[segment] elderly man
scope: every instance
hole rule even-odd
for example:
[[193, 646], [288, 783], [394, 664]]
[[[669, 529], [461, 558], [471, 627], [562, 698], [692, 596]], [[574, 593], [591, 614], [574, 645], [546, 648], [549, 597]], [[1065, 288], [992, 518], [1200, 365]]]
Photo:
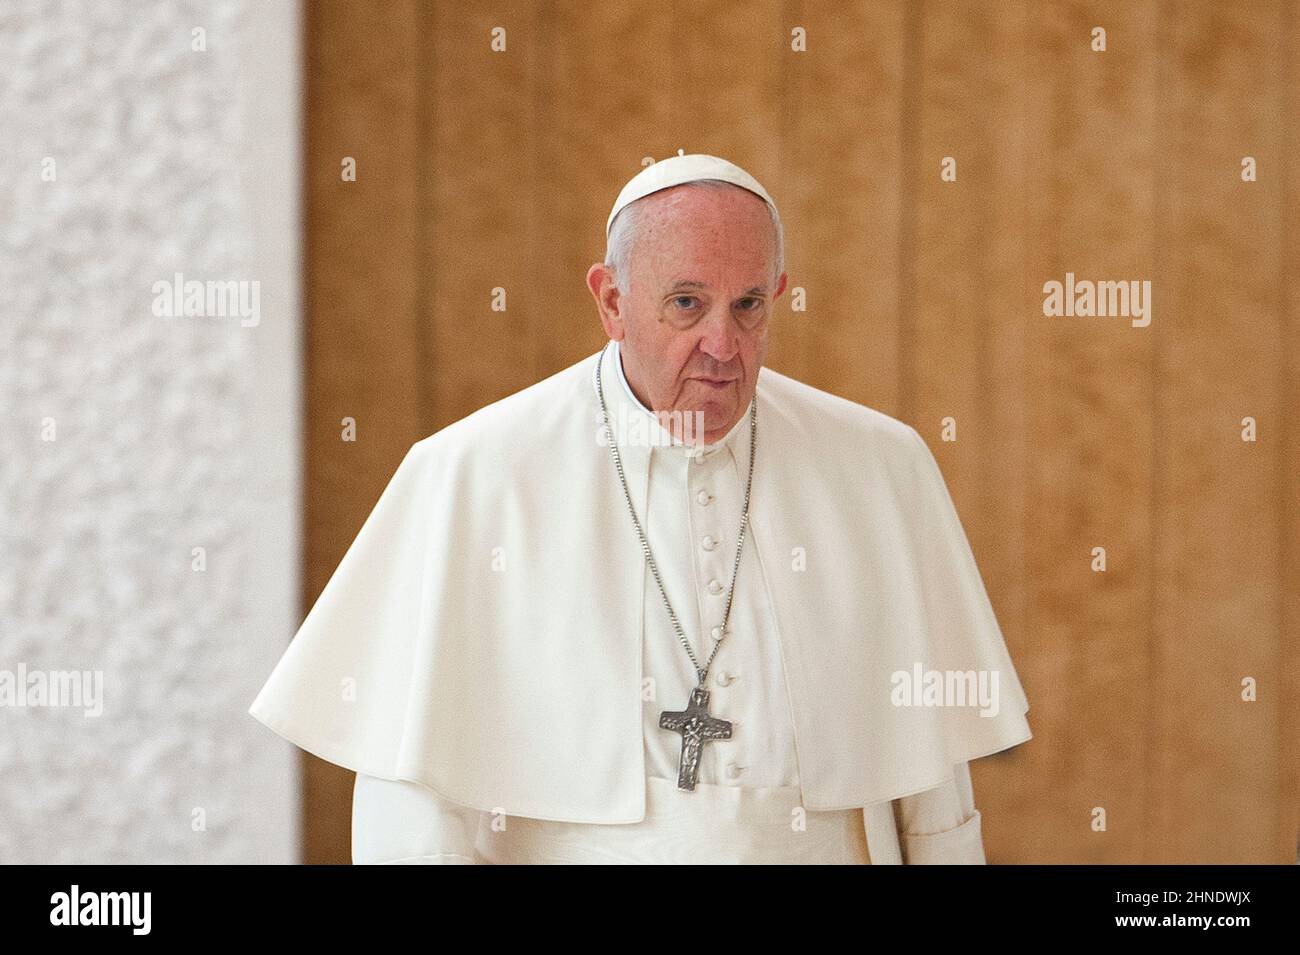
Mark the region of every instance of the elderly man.
[[762, 367], [777, 301], [786, 288], [781, 223], [772, 198], [746, 171], [715, 156], [680, 155], [649, 166], [624, 186], [607, 220], [607, 257], [586, 275], [609, 342], [603, 350], [414, 444], [249, 712], [278, 733], [319, 757], [354, 770], [354, 862], [491, 863], [606, 862], [983, 863], [984, 857], [968, 762], [1030, 739], [1025, 698], [937, 463], [911, 426]]

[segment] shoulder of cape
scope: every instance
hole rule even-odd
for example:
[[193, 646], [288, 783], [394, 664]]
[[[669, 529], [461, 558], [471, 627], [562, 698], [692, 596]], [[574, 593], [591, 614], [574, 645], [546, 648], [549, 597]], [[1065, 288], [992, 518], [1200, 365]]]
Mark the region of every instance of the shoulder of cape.
[[[808, 453], [817, 453], [819, 461], [837, 460], [859, 465], [866, 459], [887, 463], [907, 464], [916, 462], [920, 456], [929, 454], [928, 447], [913, 427], [878, 410], [825, 391], [766, 367], [760, 372], [759, 385], [760, 395], [765, 399], [759, 412], [767, 412], [766, 420], [771, 422], [773, 418], [788, 440], [806, 445]], [[766, 419], [760, 418], [760, 430]]]
[[[489, 465], [490, 473], [503, 475], [511, 460], [538, 463], [538, 452], [546, 448], [553, 450], [559, 439], [596, 434], [595, 393], [590, 384], [594, 354], [536, 383], [488, 404], [414, 443], [409, 453], [421, 463], [443, 472], [454, 472], [479, 462]], [[592, 402], [590, 409], [583, 403], [588, 399]]]

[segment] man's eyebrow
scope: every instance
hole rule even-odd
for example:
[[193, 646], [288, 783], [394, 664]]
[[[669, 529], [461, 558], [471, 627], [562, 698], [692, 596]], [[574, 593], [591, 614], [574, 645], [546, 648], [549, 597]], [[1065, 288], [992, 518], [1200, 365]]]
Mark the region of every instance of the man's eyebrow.
[[[683, 289], [703, 289], [707, 288], [706, 284], [698, 281], [690, 280], [679, 280], [670, 287], [669, 291], [675, 291]], [[746, 291], [743, 295], [765, 295], [766, 291], [763, 287], [755, 286]]]

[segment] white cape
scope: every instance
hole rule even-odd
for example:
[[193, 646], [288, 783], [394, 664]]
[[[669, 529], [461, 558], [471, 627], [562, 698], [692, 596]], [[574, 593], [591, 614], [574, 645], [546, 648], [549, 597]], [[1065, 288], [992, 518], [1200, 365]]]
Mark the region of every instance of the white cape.
[[[373, 776], [419, 782], [451, 801], [482, 810], [564, 822], [625, 823], [643, 819], [646, 799], [641, 682], [646, 567], [607, 448], [600, 442], [593, 373], [597, 354], [414, 443], [249, 711], [282, 737], [328, 761]], [[954, 778], [954, 766], [1029, 740], [1028, 705], [941, 473], [926, 444], [912, 427], [763, 367], [757, 383], [759, 442], [752, 489], [751, 532], [774, 604], [795, 731], [799, 786], [809, 811], [863, 807], [929, 789]], [[974, 706], [896, 706], [894, 674], [917, 669], [997, 674], [999, 709], [987, 716]], [[632, 473], [628, 480], [637, 514], [644, 514], [646, 475]]]

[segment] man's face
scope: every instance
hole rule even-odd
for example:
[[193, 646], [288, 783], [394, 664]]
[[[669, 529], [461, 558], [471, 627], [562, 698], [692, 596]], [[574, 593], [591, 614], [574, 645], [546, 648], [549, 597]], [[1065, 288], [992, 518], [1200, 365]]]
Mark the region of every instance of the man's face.
[[[656, 412], [681, 412], [665, 422], [676, 433], [678, 420], [697, 421], [690, 413], [702, 412], [705, 444], [721, 439], [741, 418], [753, 396], [759, 371], [766, 355], [770, 317], [775, 301], [787, 286], [784, 272], [774, 284], [775, 239], [769, 211], [761, 198], [741, 188], [712, 189], [676, 186], [639, 199], [640, 226], [631, 257], [628, 293], [619, 293], [612, 270], [598, 262], [586, 276], [608, 337], [619, 342], [625, 374], [632, 389], [645, 406]], [[692, 442], [700, 441], [699, 433], [689, 435]]]

